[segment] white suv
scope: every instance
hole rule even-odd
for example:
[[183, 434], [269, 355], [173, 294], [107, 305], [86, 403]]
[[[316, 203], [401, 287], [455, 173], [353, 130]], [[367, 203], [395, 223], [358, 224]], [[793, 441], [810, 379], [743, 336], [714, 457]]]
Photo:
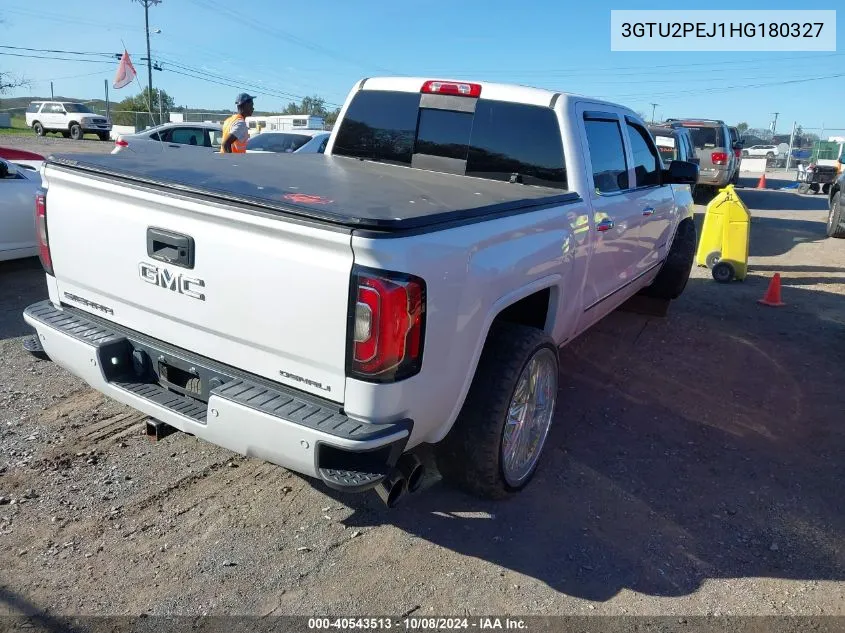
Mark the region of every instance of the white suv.
[[26, 116], [27, 125], [33, 129], [38, 136], [43, 136], [48, 132], [59, 132], [66, 138], [81, 140], [85, 134], [96, 134], [103, 141], [109, 140], [112, 126], [107, 117], [97, 114], [83, 104], [70, 102], [38, 101], [30, 104], [27, 109]]
[[776, 158], [779, 154], [779, 148], [774, 145], [754, 145], [742, 151], [743, 155], [749, 157], [759, 157]]

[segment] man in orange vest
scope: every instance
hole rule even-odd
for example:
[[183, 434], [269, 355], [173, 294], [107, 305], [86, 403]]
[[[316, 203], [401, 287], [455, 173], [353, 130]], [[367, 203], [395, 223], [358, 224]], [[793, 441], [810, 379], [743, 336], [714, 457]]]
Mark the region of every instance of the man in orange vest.
[[245, 153], [249, 137], [247, 123], [246, 125], [245, 118], [252, 115], [254, 111], [253, 101], [254, 97], [246, 93], [240, 93], [235, 102], [238, 113], [227, 118], [223, 123], [221, 153]]

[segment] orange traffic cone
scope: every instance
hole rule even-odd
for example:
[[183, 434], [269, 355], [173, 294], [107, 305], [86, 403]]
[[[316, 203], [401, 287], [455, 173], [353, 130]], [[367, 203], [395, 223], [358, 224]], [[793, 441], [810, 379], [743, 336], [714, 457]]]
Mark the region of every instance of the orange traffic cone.
[[756, 188], [759, 189], [767, 189], [766, 176], [764, 172], [759, 180]]
[[781, 278], [780, 273], [775, 273], [763, 298], [758, 300], [758, 302], [764, 305], [775, 307], [785, 306], [786, 304], [781, 301]]

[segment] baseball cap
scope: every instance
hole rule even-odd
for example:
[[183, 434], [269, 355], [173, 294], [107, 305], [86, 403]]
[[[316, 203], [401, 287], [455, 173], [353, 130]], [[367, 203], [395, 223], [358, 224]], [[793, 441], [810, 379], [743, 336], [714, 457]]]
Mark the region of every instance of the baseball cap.
[[246, 93], [241, 93], [236, 97], [235, 106], [239, 106], [249, 101], [253, 101], [255, 97], [250, 95]]

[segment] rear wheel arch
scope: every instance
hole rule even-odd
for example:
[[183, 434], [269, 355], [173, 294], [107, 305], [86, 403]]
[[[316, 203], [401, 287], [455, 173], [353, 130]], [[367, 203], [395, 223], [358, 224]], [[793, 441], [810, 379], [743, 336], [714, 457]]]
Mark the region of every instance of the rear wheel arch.
[[492, 334], [503, 325], [522, 326], [532, 328], [549, 335], [554, 331], [555, 321], [559, 303], [559, 290], [555, 284], [547, 284], [538, 286], [528, 286], [504, 299], [491, 310], [487, 321], [483, 327], [473, 354], [466, 371], [465, 379], [454, 407], [449, 417], [430, 441], [435, 443], [440, 441], [449, 433], [465, 404], [485, 350], [490, 343]]

